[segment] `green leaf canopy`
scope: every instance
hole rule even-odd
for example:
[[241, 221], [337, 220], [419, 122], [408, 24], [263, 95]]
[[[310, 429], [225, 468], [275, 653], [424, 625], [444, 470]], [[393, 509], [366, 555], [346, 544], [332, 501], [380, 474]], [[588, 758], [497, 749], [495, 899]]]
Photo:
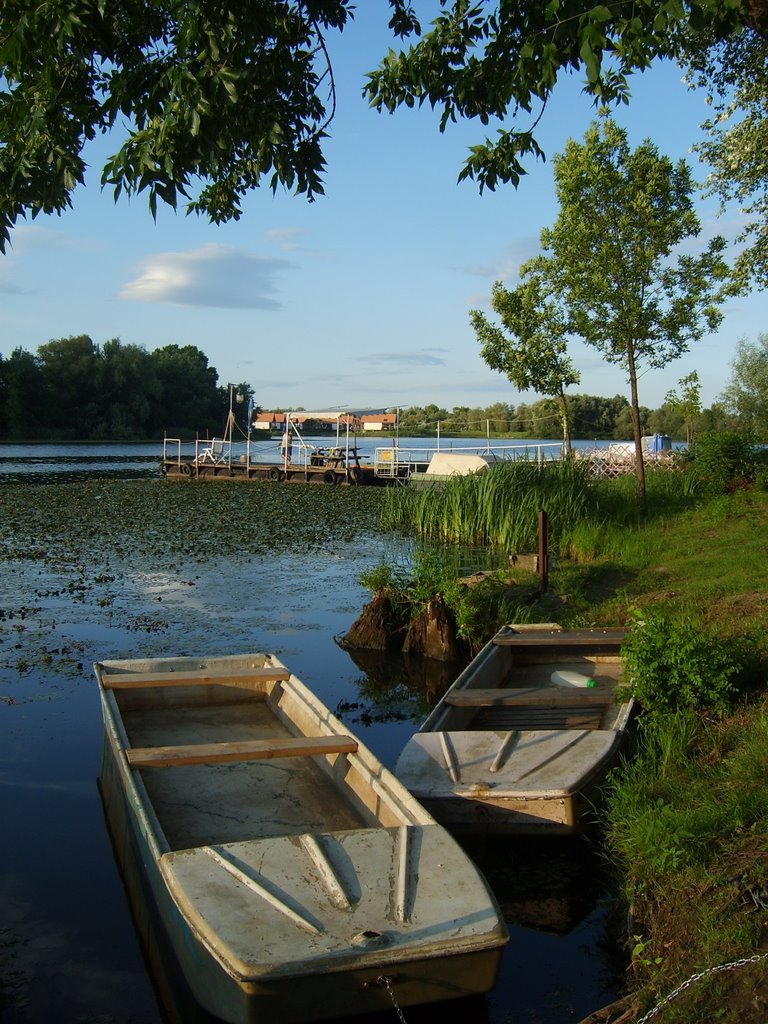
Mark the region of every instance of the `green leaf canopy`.
[[[103, 168], [102, 180], [115, 194], [145, 192], [153, 215], [159, 201], [175, 208], [181, 196], [190, 211], [206, 214], [215, 223], [240, 218], [242, 195], [262, 184], [290, 189], [311, 199], [323, 191], [324, 139], [335, 109], [335, 85], [326, 42], [328, 33], [342, 31], [353, 14], [353, 0], [262, 0], [232, 4], [209, 0], [6, 0], [0, 6], [0, 251], [19, 217], [59, 212], [71, 205], [73, 191], [84, 179], [83, 145], [100, 134], [117, 128], [125, 138]], [[647, 68], [656, 57], [677, 55], [700, 35], [708, 41], [743, 27], [765, 38], [768, 33], [768, 0], [641, 0], [598, 4], [581, 0], [441, 0], [438, 16], [423, 34], [411, 0], [378, 0], [394, 36], [417, 39], [399, 52], [389, 51], [363, 88], [373, 108], [388, 110], [427, 103], [439, 110], [441, 128], [462, 117], [502, 123], [496, 137], [473, 145], [459, 178], [475, 178], [482, 189], [521, 179], [524, 157], [542, 155], [535, 136], [536, 122], [561, 74], [584, 72], [587, 92], [601, 103], [628, 102], [628, 74]], [[521, 127], [519, 115], [531, 115]]]

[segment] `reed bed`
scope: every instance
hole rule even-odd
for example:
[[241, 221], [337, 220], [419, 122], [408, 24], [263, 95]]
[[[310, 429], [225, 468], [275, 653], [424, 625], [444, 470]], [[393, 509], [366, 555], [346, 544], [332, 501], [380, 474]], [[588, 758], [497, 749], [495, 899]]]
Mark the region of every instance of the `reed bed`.
[[542, 465], [518, 462], [498, 465], [481, 474], [458, 477], [420, 489], [406, 489], [388, 492], [384, 505], [383, 524], [385, 528], [411, 532], [421, 539], [435, 542], [497, 547], [513, 553], [536, 549], [539, 510], [547, 511], [550, 523], [550, 542], [558, 547], [576, 524], [596, 511], [596, 486], [584, 468], [571, 462]]
[[[629, 536], [645, 522], [637, 504], [635, 478], [594, 479], [584, 464], [572, 461], [541, 464], [521, 462], [501, 463], [480, 474], [455, 477], [426, 487], [388, 490], [383, 505], [383, 528], [408, 533], [423, 541], [493, 548], [513, 554], [537, 550], [539, 511], [547, 512], [550, 551], [559, 555], [590, 559], [627, 543]], [[690, 506], [693, 497], [683, 474], [647, 473], [650, 516], [663, 516]]]

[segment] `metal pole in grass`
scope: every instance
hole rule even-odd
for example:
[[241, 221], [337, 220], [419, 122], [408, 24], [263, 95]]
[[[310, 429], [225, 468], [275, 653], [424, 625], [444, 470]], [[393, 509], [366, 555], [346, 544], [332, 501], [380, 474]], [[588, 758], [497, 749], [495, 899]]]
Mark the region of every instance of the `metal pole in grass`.
[[538, 519], [538, 566], [540, 578], [540, 588], [543, 594], [548, 588], [548, 530], [547, 513], [543, 510], [539, 510]]

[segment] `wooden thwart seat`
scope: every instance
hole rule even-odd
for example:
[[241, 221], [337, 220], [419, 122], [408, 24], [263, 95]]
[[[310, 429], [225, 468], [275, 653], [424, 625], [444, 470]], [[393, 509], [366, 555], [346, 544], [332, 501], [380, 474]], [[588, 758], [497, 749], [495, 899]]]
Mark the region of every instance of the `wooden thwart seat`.
[[627, 632], [623, 629], [617, 629], [606, 632], [586, 630], [582, 631], [552, 631], [551, 634], [543, 631], [517, 632], [502, 630], [493, 637], [493, 644], [501, 646], [532, 647], [555, 647], [561, 649], [566, 646], [612, 647], [618, 649], [625, 638]]
[[444, 699], [446, 703], [456, 707], [476, 707], [522, 705], [546, 707], [568, 705], [603, 705], [611, 703], [614, 698], [612, 692], [597, 689], [542, 686], [540, 687], [522, 687], [511, 689], [467, 689], [447, 693]]
[[287, 681], [290, 677], [290, 671], [281, 668], [265, 667], [244, 671], [222, 672], [212, 672], [208, 669], [169, 672], [129, 673], [106, 673], [101, 676], [102, 685], [107, 689], [125, 689], [149, 687], [163, 687], [197, 685], [236, 685], [242, 683]]
[[603, 728], [604, 707], [597, 705], [577, 707], [507, 706], [497, 705], [476, 708], [471, 720], [471, 729], [500, 731], [501, 730], [523, 732], [579, 729], [584, 730], [594, 730]]
[[126, 748], [126, 757], [131, 767], [169, 767], [198, 764], [243, 761], [284, 757], [309, 756], [333, 753], [355, 753], [359, 747], [355, 738], [345, 735], [334, 736], [304, 737], [277, 739], [137, 748]]

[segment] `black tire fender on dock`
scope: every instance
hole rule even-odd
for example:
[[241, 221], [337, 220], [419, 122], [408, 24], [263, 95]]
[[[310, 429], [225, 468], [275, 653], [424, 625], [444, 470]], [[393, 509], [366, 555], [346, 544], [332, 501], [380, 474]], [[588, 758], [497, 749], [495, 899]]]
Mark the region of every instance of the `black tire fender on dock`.
[[337, 482], [337, 478], [335, 472], [329, 471], [324, 474], [323, 479], [326, 484], [333, 485]]
[[190, 476], [192, 473], [192, 468], [191, 464], [187, 463], [181, 466], [181, 470], [184, 475]]
[[270, 480], [277, 481], [281, 478], [280, 470], [276, 467], [272, 467], [268, 472], [268, 476]]

